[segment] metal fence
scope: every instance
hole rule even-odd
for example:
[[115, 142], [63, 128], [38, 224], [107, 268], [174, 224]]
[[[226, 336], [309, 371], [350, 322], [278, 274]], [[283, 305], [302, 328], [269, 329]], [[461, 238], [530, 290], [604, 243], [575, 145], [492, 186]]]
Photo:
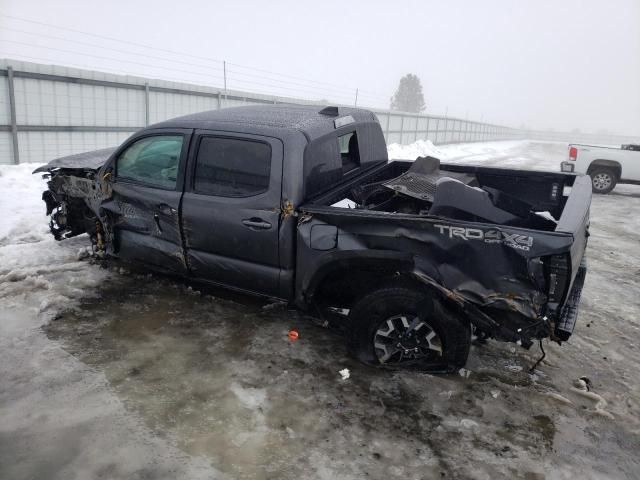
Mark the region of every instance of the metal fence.
[[[233, 90], [225, 91], [216, 88], [57, 66], [10, 60], [0, 60], [0, 163], [43, 162], [65, 155], [116, 145], [137, 130], [147, 125], [177, 116], [200, 111], [250, 104], [321, 104], [316, 102], [298, 98], [277, 97]], [[418, 140], [431, 140], [434, 144], [515, 139], [551, 140], [573, 142], [617, 144], [639, 141], [634, 137], [588, 135], [575, 133], [530, 131], [456, 118], [371, 109], [378, 116], [388, 143], [408, 144]]]

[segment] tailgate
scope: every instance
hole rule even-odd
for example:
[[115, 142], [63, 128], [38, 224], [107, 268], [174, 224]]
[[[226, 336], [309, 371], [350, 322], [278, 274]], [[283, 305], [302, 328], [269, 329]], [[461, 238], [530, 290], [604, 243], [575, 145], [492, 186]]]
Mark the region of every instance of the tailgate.
[[571, 233], [573, 237], [573, 242], [570, 249], [570, 256], [571, 276], [569, 286], [556, 327], [556, 335], [563, 340], [567, 340], [572, 333], [576, 322], [579, 302], [586, 274], [586, 262], [585, 253], [589, 231], [589, 214], [592, 192], [591, 182], [589, 176], [578, 176], [576, 178], [557, 227], [556, 231], [560, 232]]
[[570, 233], [573, 235], [573, 243], [570, 250], [571, 260], [571, 283], [572, 285], [580, 267], [584, 255], [589, 234], [589, 212], [591, 203], [592, 189], [590, 177], [582, 175], [576, 177], [556, 229], [557, 232]]

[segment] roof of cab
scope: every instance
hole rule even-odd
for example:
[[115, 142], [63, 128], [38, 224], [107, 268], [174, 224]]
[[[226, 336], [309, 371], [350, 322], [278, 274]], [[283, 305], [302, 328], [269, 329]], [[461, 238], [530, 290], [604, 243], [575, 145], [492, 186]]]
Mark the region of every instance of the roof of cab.
[[253, 105], [201, 112], [172, 119], [152, 125], [147, 128], [190, 128], [213, 129], [226, 129], [232, 125], [242, 132], [250, 133], [251, 127], [263, 130], [296, 130], [302, 132], [310, 141], [335, 130], [334, 119], [351, 115], [356, 122], [376, 122], [377, 120], [374, 114], [368, 110], [345, 107], [337, 107], [338, 115], [319, 113], [325, 108], [320, 106], [285, 105], [265, 104], [267, 105]]

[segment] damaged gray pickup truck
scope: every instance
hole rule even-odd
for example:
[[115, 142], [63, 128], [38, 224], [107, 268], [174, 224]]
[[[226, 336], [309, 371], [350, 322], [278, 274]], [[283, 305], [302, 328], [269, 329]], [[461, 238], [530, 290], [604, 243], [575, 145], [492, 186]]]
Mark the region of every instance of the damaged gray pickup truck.
[[367, 364], [410, 367], [436, 372], [452, 371], [466, 364], [473, 330], [480, 339], [493, 338], [530, 347], [535, 339], [567, 340], [573, 331], [586, 270], [584, 257], [588, 234], [591, 185], [588, 177], [571, 174], [442, 164], [433, 157], [418, 158], [415, 162], [389, 161], [382, 130], [374, 114], [363, 109], [266, 105], [225, 109], [176, 118], [139, 130], [119, 147], [57, 159], [37, 170], [50, 180], [44, 195], [52, 233], [59, 240], [87, 232], [97, 253], [143, 264], [152, 269], [291, 303], [313, 314], [343, 322], [352, 354]]

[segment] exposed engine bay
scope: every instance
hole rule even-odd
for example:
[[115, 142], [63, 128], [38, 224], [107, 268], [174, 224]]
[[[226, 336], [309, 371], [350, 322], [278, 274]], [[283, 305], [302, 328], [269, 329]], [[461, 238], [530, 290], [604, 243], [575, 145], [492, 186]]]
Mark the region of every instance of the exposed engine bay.
[[115, 150], [115, 148], [105, 148], [98, 150], [84, 152], [56, 159], [37, 169], [33, 173], [43, 173], [43, 178], [47, 179], [48, 189], [42, 193], [42, 198], [46, 205], [46, 212], [50, 217], [50, 229], [55, 239], [60, 240], [85, 233], [89, 234], [94, 247], [98, 251], [104, 250], [104, 235], [103, 226], [96, 215], [102, 201], [111, 195], [111, 188], [109, 183], [97, 177], [98, 170]]
[[48, 178], [48, 190], [42, 193], [42, 198], [46, 205], [46, 214], [50, 216], [49, 228], [57, 241], [79, 235], [85, 232], [89, 234], [94, 249], [98, 252], [104, 251], [104, 234], [103, 225], [89, 205], [98, 204], [109, 195], [103, 191], [104, 188], [108, 189], [107, 182], [96, 182], [96, 173], [92, 170], [74, 170], [49, 174], [45, 174], [43, 178]]

